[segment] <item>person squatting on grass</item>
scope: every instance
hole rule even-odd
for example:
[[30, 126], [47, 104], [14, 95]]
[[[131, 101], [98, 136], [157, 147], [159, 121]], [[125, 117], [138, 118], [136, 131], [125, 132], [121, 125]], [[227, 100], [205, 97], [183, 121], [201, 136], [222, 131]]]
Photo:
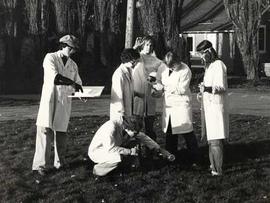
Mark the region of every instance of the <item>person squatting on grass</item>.
[[125, 116], [131, 116], [133, 113], [133, 96], [134, 90], [133, 85], [132, 70], [138, 61], [140, 57], [139, 53], [135, 50], [130, 48], [131, 49], [124, 49], [122, 53], [120, 58], [121, 60], [121, 65], [117, 68], [113, 74], [112, 79], [111, 95], [110, 108], [110, 120], [115, 120], [121, 123], [122, 121], [122, 117]]
[[156, 140], [156, 134], [154, 130], [154, 125], [156, 110], [156, 99], [151, 94], [151, 85], [147, 81], [148, 76], [152, 72], [157, 72], [158, 68], [165, 64], [157, 58], [154, 52], [154, 39], [150, 36], [146, 36], [142, 38], [137, 38], [135, 44], [133, 48], [140, 50], [141, 61], [138, 63], [134, 69], [133, 77], [134, 83], [134, 114], [140, 116], [144, 116], [144, 123], [145, 133], [150, 136], [154, 140]]
[[[218, 57], [216, 52], [212, 46], [212, 42], [205, 40], [198, 45], [196, 49], [200, 54], [205, 63], [205, 72], [203, 82], [199, 85], [200, 91], [197, 97], [202, 102], [202, 109], [204, 112], [203, 116], [205, 117], [205, 124], [201, 123], [203, 127], [205, 125], [207, 140], [208, 140], [210, 165], [212, 175], [222, 175], [223, 153], [223, 140], [229, 137], [229, 119], [227, 99], [227, 91], [228, 87], [227, 82], [227, 69], [225, 65]], [[205, 134], [203, 131], [203, 135]]]
[[192, 119], [191, 92], [189, 87], [192, 74], [188, 66], [184, 63], [180, 61], [180, 57], [174, 52], [170, 51], [165, 55], [165, 59], [164, 59], [166, 66], [160, 67], [157, 74], [157, 85], [163, 87], [158, 89], [163, 92], [163, 102], [162, 127], [165, 134], [166, 132], [166, 149], [172, 153], [176, 154], [178, 145], [178, 136], [181, 135], [183, 136], [186, 142], [187, 147], [190, 152], [190, 159], [191, 163], [197, 163], [199, 154], [198, 148], [198, 144], [193, 129]]
[[161, 148], [156, 142], [146, 135], [140, 131], [142, 127], [142, 120], [136, 116], [124, 116], [122, 124], [114, 120], [110, 120], [104, 123], [98, 130], [95, 134], [91, 142], [88, 150], [88, 154], [91, 160], [96, 163], [93, 169], [93, 174], [99, 176], [105, 176], [118, 167], [120, 163], [125, 162], [125, 158], [129, 156], [138, 156], [139, 150], [138, 146], [134, 145], [134, 140], [135, 143], [144, 145], [162, 156], [166, 157], [170, 161], [174, 161], [174, 156], [167, 151]]
[[37, 171], [40, 175], [44, 175], [49, 168], [51, 146], [51, 142], [54, 141], [54, 150], [55, 154], [54, 159], [54, 168], [60, 168], [64, 163], [64, 158], [66, 151], [66, 134], [71, 112], [71, 98], [67, 97], [76, 91], [83, 92], [81, 79], [78, 73], [78, 68], [75, 62], [70, 58], [71, 54], [75, 53], [79, 48], [78, 42], [77, 38], [72, 35], [66, 35], [59, 39], [60, 45], [60, 49], [56, 52], [47, 54], [44, 59], [43, 63], [44, 75], [44, 79], [39, 109], [36, 123], [37, 127], [36, 140], [36, 145], [32, 168], [33, 171]]

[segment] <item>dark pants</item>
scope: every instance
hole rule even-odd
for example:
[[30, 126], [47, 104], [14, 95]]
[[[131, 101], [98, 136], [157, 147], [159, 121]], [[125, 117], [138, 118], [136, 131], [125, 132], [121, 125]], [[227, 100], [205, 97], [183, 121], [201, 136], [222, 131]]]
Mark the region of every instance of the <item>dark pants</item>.
[[156, 141], [156, 134], [154, 130], [154, 128], [155, 116], [147, 116], [144, 118], [145, 130], [145, 134], [149, 136], [152, 139]]
[[191, 156], [190, 159], [191, 162], [194, 163], [198, 161], [199, 156], [199, 152], [197, 140], [195, 135], [193, 131], [188, 133], [176, 134], [172, 134], [171, 122], [169, 120], [169, 122], [166, 134], [166, 149], [170, 152], [174, 154], [177, 154], [178, 142], [178, 136], [181, 135], [184, 137], [187, 147], [188, 150]]

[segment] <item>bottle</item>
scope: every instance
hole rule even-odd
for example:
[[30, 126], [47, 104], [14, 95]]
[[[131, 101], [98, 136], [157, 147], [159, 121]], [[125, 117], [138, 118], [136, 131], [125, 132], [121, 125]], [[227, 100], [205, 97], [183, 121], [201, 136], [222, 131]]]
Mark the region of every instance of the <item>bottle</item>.
[[172, 154], [171, 154], [167, 156], [167, 160], [171, 162], [173, 162], [175, 160], [175, 156]]

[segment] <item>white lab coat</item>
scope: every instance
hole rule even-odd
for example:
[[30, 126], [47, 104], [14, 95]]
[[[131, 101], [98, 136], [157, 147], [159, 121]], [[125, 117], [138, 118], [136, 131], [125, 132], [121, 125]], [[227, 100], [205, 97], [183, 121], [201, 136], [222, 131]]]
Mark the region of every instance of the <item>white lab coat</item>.
[[157, 79], [164, 87], [163, 105], [162, 124], [163, 131], [166, 132], [169, 124], [169, 119], [171, 120], [172, 134], [178, 134], [187, 133], [193, 131], [192, 118], [191, 93], [189, 86], [192, 74], [189, 68], [186, 64], [182, 63], [175, 68], [173, 72], [169, 76], [169, 67], [164, 67], [160, 68], [157, 75]]
[[134, 92], [133, 88], [132, 69], [127, 67], [122, 64], [115, 70], [115, 71], [112, 77], [111, 95], [110, 108], [110, 120], [116, 120], [122, 122], [122, 116], [131, 116], [132, 114], [133, 92]]
[[[129, 155], [130, 150], [122, 146], [131, 139], [128, 135], [124, 136], [124, 131], [123, 127], [119, 122], [115, 121], [109, 120], [102, 125], [95, 134], [91, 142], [88, 150], [88, 154], [91, 160], [96, 163], [114, 163], [121, 162], [121, 155]], [[158, 149], [161, 147], [150, 138], [143, 133], [139, 133], [136, 137], [139, 141], [141, 143], [145, 145], [151, 149]]]
[[[227, 99], [227, 92], [220, 94], [215, 94], [204, 92], [203, 95], [204, 110], [205, 114], [206, 131], [208, 140], [223, 139], [228, 137], [229, 131], [229, 119]], [[227, 82], [227, 69], [224, 63], [220, 60], [217, 60], [212, 63], [209, 66], [205, 71], [204, 80], [204, 86], [211, 87], [219, 87], [223, 88], [227, 91], [228, 87]]]
[[43, 84], [40, 104], [37, 119], [36, 125], [38, 126], [51, 128], [53, 130], [62, 132], [66, 132], [67, 130], [71, 112], [71, 98], [68, 98], [68, 95], [70, 95], [74, 92], [74, 88], [70, 86], [60, 85], [55, 86], [54, 81], [56, 75], [60, 74], [74, 81], [79, 84], [83, 84], [78, 73], [78, 68], [75, 62], [69, 57], [65, 65], [65, 67], [60, 56], [62, 54], [58, 51], [59, 52], [49, 53], [45, 56], [43, 64], [44, 74], [44, 80]]
[[[133, 75], [134, 85], [134, 90], [135, 96], [134, 99], [134, 114], [136, 115], [143, 116], [147, 115], [145, 116], [155, 115], [156, 111], [156, 100], [151, 94], [151, 85], [148, 84], [147, 79], [150, 73], [153, 72], [157, 72], [157, 71], [159, 67], [164, 65], [164, 63], [155, 56], [151, 55], [149, 55], [141, 54], [141, 62], [140, 62], [135, 66]], [[142, 97], [140, 97], [136, 96], [136, 94], [142, 95]]]

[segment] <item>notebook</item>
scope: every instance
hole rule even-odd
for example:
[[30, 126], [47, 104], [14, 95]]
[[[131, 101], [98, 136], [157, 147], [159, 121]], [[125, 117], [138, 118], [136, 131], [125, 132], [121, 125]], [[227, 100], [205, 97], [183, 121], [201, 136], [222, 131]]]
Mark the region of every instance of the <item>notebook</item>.
[[76, 98], [87, 97], [100, 97], [102, 92], [104, 88], [104, 86], [82, 86], [83, 90], [83, 94], [82, 92], [76, 92], [71, 95], [67, 96], [70, 97]]

